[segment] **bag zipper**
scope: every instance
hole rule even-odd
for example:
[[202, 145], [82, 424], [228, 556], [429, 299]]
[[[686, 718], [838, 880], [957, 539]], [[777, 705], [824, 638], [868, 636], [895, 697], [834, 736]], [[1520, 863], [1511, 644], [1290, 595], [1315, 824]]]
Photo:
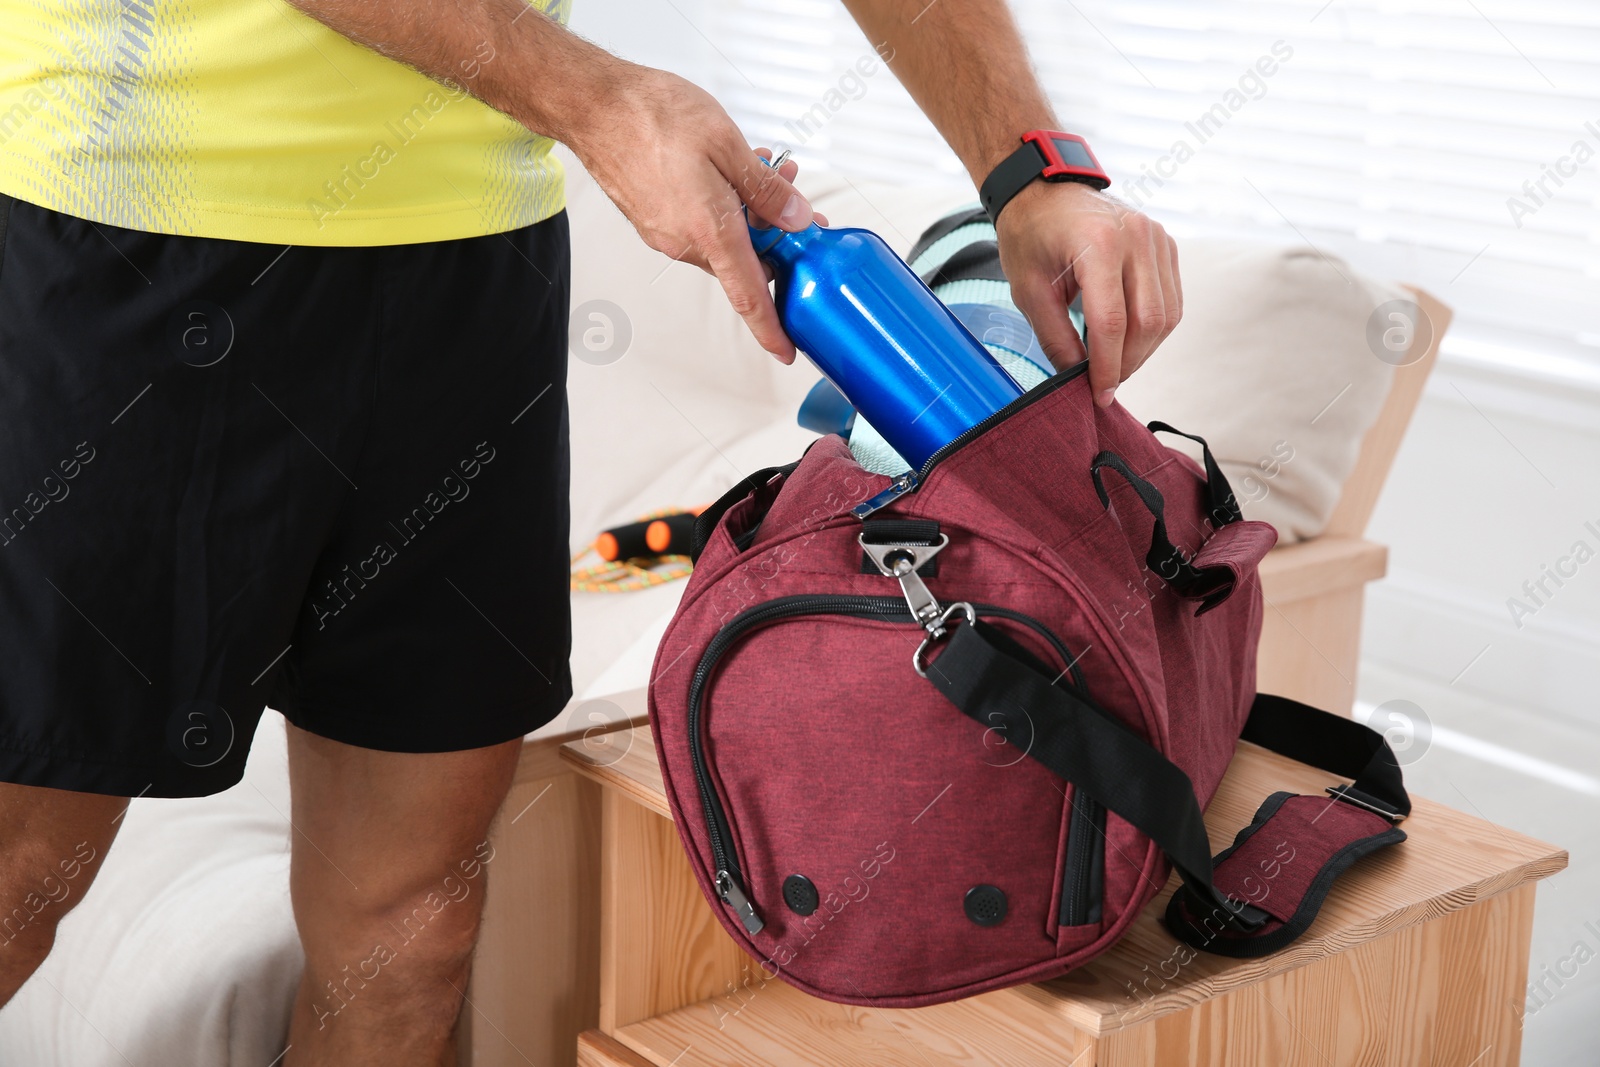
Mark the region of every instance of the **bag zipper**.
[[[701, 719], [705, 687], [719, 660], [739, 637], [757, 626], [787, 618], [825, 614], [919, 624], [904, 598], [880, 596], [815, 594], [777, 598], [740, 613], [719, 630], [703, 652], [689, 685], [687, 722], [692, 769], [698, 789], [713, 860], [713, 881], [720, 898], [732, 908], [749, 934], [760, 933], [765, 924], [745, 890], [745, 884], [735, 855], [729, 846], [730, 833], [726, 817], [707, 768]], [[1073, 687], [1084, 693], [1083, 677], [1069, 649], [1054, 633], [1033, 617], [998, 606], [974, 603], [979, 615], [1006, 619], [1029, 627], [1050, 643], [1067, 667]], [[1069, 834], [1069, 859], [1074, 851], [1071, 842], [1095, 831], [1090, 809], [1100, 806], [1089, 797], [1086, 804], [1075, 804]], [[1071, 911], [1078, 925], [1087, 911], [1090, 865], [1081, 876], [1073, 872], [1070, 862], [1068, 874], [1073, 880]], [[1062, 914], [1068, 913], [1068, 898], [1064, 884]]]
[[1104, 853], [1094, 847], [1105, 835], [1105, 809], [1099, 802], [1075, 789], [1069, 829], [1059, 920], [1061, 926], [1077, 926], [1100, 920], [1099, 909], [1093, 893], [1096, 871], [1096, 858]]
[[919, 471], [908, 470], [899, 475], [883, 490], [854, 507], [851, 514], [863, 520], [878, 510], [892, 503], [924, 482], [936, 465], [977, 437], [1086, 372], [1089, 366], [1086, 361], [1060, 372], [967, 429], [938, 449], [928, 458]]

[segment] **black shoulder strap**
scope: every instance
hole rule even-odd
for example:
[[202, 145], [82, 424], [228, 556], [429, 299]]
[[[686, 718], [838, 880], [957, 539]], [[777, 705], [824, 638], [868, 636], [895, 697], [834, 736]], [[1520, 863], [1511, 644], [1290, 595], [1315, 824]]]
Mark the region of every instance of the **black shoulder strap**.
[[[1200, 805], [1187, 774], [1112, 715], [1005, 650], [987, 624], [957, 625], [927, 671], [927, 678], [964, 713], [986, 727], [1005, 730], [1033, 758], [1151, 838], [1168, 857], [1184, 882], [1168, 909], [1167, 921], [1174, 934], [1192, 945], [1225, 955], [1254, 956], [1277, 950], [1309, 926], [1336, 875], [1361, 855], [1405, 838], [1395, 825], [1411, 808], [1392, 750], [1382, 735], [1361, 724], [1279, 697], [1257, 696], [1243, 738], [1355, 781], [1352, 786], [1335, 786], [1328, 797], [1296, 797], [1281, 793], [1269, 799], [1232, 848], [1213, 861]], [[1255, 868], [1276, 863], [1277, 875]]]

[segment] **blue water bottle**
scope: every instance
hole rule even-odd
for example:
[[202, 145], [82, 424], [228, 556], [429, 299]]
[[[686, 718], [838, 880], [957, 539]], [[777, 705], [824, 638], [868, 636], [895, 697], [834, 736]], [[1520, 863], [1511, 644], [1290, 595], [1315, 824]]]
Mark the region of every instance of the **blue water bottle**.
[[776, 310], [789, 336], [839, 391], [913, 468], [920, 471], [930, 456], [971, 427], [1022, 395], [1022, 390], [997, 361], [894, 251], [876, 233], [860, 228], [826, 229], [814, 223], [798, 232], [750, 226], [755, 251], [774, 270]]

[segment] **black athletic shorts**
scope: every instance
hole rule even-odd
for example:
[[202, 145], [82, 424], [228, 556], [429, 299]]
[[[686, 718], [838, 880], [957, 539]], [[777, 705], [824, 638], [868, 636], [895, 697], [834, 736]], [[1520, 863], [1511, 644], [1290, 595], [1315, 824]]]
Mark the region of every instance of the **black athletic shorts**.
[[569, 241], [566, 215], [503, 234], [425, 244], [342, 248], [288, 247], [147, 233], [99, 225], [0, 195], [0, 781], [115, 795], [209, 795], [237, 782], [264, 705], [316, 735], [371, 749], [412, 752], [454, 751], [509, 741], [551, 720], [569, 698], [567, 355]]

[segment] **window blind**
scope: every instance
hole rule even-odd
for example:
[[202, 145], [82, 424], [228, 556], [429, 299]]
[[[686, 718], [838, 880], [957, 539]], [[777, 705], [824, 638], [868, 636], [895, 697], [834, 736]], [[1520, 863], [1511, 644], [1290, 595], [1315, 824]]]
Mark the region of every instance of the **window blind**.
[[[1213, 234], [1306, 242], [1368, 274], [1422, 285], [1456, 309], [1445, 355], [1600, 391], [1600, 4], [1585, 0], [1012, 0], [1038, 70], [1065, 127], [1086, 135], [1117, 184], [1112, 190], [1182, 234]], [[753, 142], [783, 144], [809, 169], [832, 168], [902, 182], [965, 174], [836, 0], [710, 0], [711, 36], [729, 59], [711, 86]]]

